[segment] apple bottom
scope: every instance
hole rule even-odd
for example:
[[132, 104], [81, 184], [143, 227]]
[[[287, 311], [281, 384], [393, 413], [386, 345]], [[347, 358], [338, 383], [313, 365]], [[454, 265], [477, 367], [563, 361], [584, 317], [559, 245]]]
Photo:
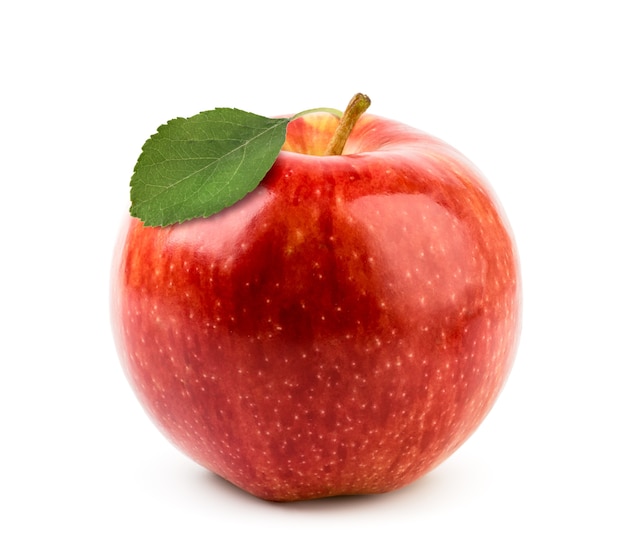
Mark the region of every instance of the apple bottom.
[[[230, 360], [219, 372], [210, 362], [201, 365], [164, 358], [157, 369], [143, 369], [139, 362], [131, 359], [129, 366], [135, 388], [153, 418], [166, 436], [195, 461], [247, 491], [264, 499], [286, 501], [346, 494], [366, 494], [386, 492], [408, 484], [430, 470], [451, 454], [479, 424], [500, 389], [501, 369], [462, 368], [462, 359], [440, 352], [432, 363], [420, 358], [420, 351], [405, 341], [383, 340], [372, 338], [366, 351], [357, 353], [349, 342], [336, 342], [334, 356], [323, 355], [314, 348], [308, 352], [296, 347], [277, 347], [278, 343], [263, 343], [251, 339], [246, 353], [229, 350], [234, 340], [216, 339], [213, 361]], [[192, 337], [189, 341], [192, 355], [202, 341]], [[263, 354], [281, 354], [279, 361], [271, 361]], [[167, 348], [167, 333], [153, 333], [162, 340]], [[172, 324], [181, 318], [169, 317]], [[475, 338], [480, 338], [479, 327]]]

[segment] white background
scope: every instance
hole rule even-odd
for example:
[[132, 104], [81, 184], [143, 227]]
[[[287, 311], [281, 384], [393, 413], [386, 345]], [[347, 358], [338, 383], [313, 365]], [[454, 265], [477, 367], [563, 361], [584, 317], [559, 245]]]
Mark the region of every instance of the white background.
[[[83, 2], [5, 2], [0, 9], [1, 306], [0, 379], [0, 532], [160, 532], [269, 531], [381, 532], [386, 527], [415, 532], [625, 532], [625, 323], [626, 37], [623, 1], [592, 1], [347, 1]], [[321, 106], [342, 108], [357, 90], [373, 98], [371, 112], [395, 118], [443, 138], [463, 152], [483, 170], [498, 193], [515, 230], [523, 265], [525, 301], [523, 334], [514, 371], [498, 403], [477, 433], [443, 465], [408, 488], [389, 494], [283, 505], [262, 502], [232, 487], [188, 461], [156, 431], [136, 401], [122, 373], [111, 340], [108, 312], [108, 283], [111, 255], [121, 217], [128, 205], [128, 182], [143, 142], [163, 121], [224, 105], [273, 116]]]

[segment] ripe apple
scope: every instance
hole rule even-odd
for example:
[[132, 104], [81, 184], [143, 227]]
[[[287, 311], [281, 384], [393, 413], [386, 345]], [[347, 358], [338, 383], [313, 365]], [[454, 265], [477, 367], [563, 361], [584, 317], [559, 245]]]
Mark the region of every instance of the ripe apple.
[[491, 409], [512, 367], [519, 332], [521, 295], [518, 257], [512, 235], [502, 210], [482, 175], [465, 157], [445, 143], [406, 125], [370, 114], [359, 117], [341, 155], [322, 155], [339, 122], [333, 114], [318, 111], [290, 121], [284, 148], [259, 186], [242, 200], [215, 215], [165, 227], [149, 227], [129, 215], [116, 250], [112, 280], [112, 318], [117, 346], [124, 369], [141, 403], [164, 434], [191, 459], [254, 495], [272, 501], [291, 501], [345, 494], [370, 494], [390, 491], [408, 484], [440, 464], [470, 436]]

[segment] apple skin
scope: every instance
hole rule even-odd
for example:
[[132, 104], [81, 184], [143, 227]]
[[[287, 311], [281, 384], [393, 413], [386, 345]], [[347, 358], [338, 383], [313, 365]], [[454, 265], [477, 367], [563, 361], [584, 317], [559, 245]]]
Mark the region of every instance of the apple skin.
[[470, 436], [491, 409], [511, 370], [520, 330], [521, 285], [517, 251], [504, 213], [483, 177], [466, 158], [442, 141], [397, 122], [366, 113], [357, 123], [341, 156], [321, 156], [338, 120], [329, 113], [313, 113], [290, 122], [283, 151], [260, 185], [241, 201], [214, 216], [165, 227], [150, 228], [128, 215], [116, 250], [112, 278], [112, 317], [114, 334], [123, 367], [142, 405], [163, 433], [190, 458], [253, 495], [272, 501], [292, 501], [346, 494], [370, 494], [390, 491], [407, 485], [440, 464]]

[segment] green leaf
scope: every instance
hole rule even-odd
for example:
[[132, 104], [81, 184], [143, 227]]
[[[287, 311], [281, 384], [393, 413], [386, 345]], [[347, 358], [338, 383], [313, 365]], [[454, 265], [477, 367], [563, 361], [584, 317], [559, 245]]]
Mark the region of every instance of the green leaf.
[[187, 118], [176, 118], [159, 127], [156, 133], [144, 145], [131, 179], [131, 215], [140, 219], [148, 226], [164, 226], [194, 218], [210, 216], [237, 202], [254, 189], [264, 177], [275, 161], [285, 141], [287, 125], [290, 118], [271, 119], [236, 109], [218, 108]]

